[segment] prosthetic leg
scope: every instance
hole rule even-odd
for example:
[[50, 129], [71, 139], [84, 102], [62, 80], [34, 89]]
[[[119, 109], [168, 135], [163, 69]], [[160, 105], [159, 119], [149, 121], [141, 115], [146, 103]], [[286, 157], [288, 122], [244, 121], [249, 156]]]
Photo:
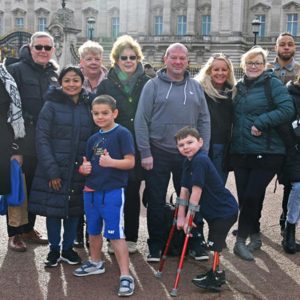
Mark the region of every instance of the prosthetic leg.
[[207, 289], [214, 292], [220, 292], [221, 290], [221, 286], [226, 283], [225, 275], [225, 271], [220, 271], [219, 268], [220, 261], [219, 257], [220, 255], [218, 251], [214, 251], [214, 253], [212, 269], [210, 270], [206, 273], [201, 274], [195, 277], [192, 281], [196, 286], [202, 288]]

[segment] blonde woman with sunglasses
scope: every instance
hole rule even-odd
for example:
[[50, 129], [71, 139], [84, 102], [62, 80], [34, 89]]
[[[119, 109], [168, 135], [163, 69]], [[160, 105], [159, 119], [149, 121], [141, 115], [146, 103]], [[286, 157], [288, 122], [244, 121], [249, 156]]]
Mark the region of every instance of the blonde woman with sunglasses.
[[[142, 63], [144, 57], [140, 46], [137, 41], [128, 35], [123, 35], [116, 40], [111, 51], [110, 58], [112, 66], [107, 76], [101, 83], [96, 94], [101, 95], [106, 94], [111, 96], [116, 99], [119, 112], [116, 122], [129, 129], [134, 137], [134, 120], [140, 95], [145, 84], [150, 78], [145, 73]], [[124, 227], [129, 253], [135, 253], [137, 250], [136, 245], [138, 237], [140, 206], [140, 195], [139, 193], [141, 182], [143, 178], [143, 173], [141, 168], [140, 157], [136, 148], [136, 162], [134, 170], [131, 171], [128, 184], [125, 192], [124, 223]], [[108, 251], [113, 254], [113, 250], [109, 243]]]

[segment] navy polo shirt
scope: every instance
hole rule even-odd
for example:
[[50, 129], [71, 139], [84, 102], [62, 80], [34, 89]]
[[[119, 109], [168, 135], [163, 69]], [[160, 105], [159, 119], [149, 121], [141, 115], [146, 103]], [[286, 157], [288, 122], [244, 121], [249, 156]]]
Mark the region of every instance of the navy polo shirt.
[[181, 186], [187, 188], [191, 194], [193, 186], [199, 186], [202, 190], [202, 195], [199, 203], [200, 205], [200, 211], [203, 217], [208, 220], [221, 219], [226, 219], [238, 213], [238, 205], [233, 195], [226, 189], [222, 180], [211, 160], [205, 152], [200, 150], [191, 160], [186, 158], [184, 162]]

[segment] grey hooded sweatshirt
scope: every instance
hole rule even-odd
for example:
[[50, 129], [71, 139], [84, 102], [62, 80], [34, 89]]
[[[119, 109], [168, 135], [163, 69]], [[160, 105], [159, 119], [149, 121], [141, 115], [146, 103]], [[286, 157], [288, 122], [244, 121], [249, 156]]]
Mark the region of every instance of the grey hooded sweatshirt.
[[191, 126], [196, 127], [204, 141], [203, 150], [209, 151], [210, 135], [210, 116], [202, 87], [195, 80], [190, 78], [189, 74], [186, 70], [183, 80], [179, 82], [170, 80], [167, 76], [165, 68], [158, 72], [158, 76], [148, 81], [144, 87], [141, 94], [135, 118], [135, 132], [137, 144], [139, 150], [142, 158], [151, 157], [151, 145], [170, 153], [178, 153], [174, 137], [177, 131], [185, 126]]

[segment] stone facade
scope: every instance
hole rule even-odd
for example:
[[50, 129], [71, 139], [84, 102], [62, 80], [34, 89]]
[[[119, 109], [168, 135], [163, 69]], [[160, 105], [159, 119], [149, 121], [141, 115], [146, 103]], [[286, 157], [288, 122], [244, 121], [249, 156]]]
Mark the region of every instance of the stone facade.
[[[297, 43], [300, 42], [300, 30], [298, 22], [300, 18], [300, 1], [278, 0], [71, 0], [0, 0], [0, 34], [2, 38], [14, 31], [23, 30], [31, 33], [38, 30], [50, 30], [55, 28], [57, 45], [60, 51], [56, 57], [62, 65], [76, 61], [76, 50], [78, 46], [92, 35], [93, 39], [103, 45], [105, 51], [104, 56], [105, 64], [109, 65], [109, 53], [116, 36], [127, 33], [135, 37], [142, 46], [146, 61], [155, 65], [160, 65], [166, 48], [171, 42], [182, 42], [189, 48], [191, 66], [197, 68], [213, 53], [221, 51], [230, 56], [235, 64], [239, 63], [240, 56], [253, 45], [254, 36], [251, 23], [253, 19], [259, 17], [262, 22], [263, 31], [257, 36], [257, 43], [268, 49], [270, 53], [270, 58], [274, 57], [273, 49], [277, 35], [281, 32], [291, 29], [295, 35]], [[69, 10], [72, 20], [65, 20], [59, 31], [57, 23], [58, 15], [62, 9]], [[94, 26], [90, 28], [88, 22], [91, 18], [95, 21]], [[300, 54], [297, 53], [296, 58], [300, 61]], [[73, 55], [69, 55], [71, 46]], [[61, 8], [64, 3], [66, 8]]]

